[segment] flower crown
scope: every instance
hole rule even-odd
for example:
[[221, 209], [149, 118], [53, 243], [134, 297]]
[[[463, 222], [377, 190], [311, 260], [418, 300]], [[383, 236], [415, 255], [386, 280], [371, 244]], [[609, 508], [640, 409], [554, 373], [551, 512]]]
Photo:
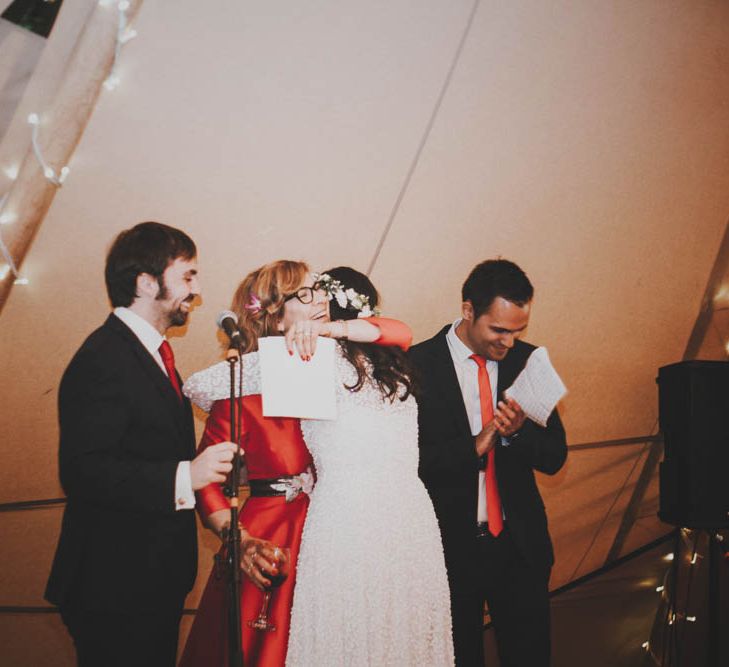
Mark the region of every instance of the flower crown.
[[329, 300], [336, 300], [337, 304], [343, 309], [358, 311], [357, 318], [366, 318], [380, 315], [380, 310], [377, 308], [371, 308], [369, 302], [369, 297], [365, 295], [357, 293], [353, 288], [345, 288], [342, 282], [333, 278], [328, 274], [324, 273], [322, 274], [315, 274], [316, 287], [322, 290], [326, 293]]

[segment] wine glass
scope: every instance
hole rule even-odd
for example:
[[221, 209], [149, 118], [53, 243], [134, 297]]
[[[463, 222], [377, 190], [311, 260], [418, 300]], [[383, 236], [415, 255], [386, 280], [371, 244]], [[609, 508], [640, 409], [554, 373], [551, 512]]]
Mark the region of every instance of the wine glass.
[[290, 549], [287, 547], [277, 547], [274, 553], [277, 557], [276, 566], [277, 574], [273, 575], [263, 571], [263, 575], [268, 578], [270, 583], [263, 593], [262, 605], [257, 618], [248, 622], [248, 626], [254, 629], [262, 631], [275, 631], [276, 627], [268, 617], [270, 599], [275, 589], [281, 586], [287, 578], [289, 574], [290, 564]]

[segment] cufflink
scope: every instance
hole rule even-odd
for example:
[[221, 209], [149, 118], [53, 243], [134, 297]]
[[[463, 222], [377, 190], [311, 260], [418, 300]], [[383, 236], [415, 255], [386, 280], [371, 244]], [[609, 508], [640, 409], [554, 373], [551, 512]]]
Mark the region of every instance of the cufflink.
[[179, 506], [183, 506], [186, 504], [186, 500], [183, 498], [178, 498], [177, 503]]

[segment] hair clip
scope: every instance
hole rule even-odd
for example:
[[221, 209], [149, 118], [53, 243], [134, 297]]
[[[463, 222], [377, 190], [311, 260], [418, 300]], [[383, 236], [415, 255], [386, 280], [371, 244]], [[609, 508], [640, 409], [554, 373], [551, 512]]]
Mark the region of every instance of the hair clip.
[[249, 311], [254, 315], [262, 310], [262, 305], [260, 300], [257, 295], [251, 293], [251, 297], [249, 303], [244, 306], [245, 309]]

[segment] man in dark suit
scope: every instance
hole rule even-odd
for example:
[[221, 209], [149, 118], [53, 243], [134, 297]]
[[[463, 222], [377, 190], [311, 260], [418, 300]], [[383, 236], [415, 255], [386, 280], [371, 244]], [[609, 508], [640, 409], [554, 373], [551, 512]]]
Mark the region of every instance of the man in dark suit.
[[79, 666], [175, 666], [180, 611], [196, 575], [197, 557], [194, 490], [225, 479], [235, 451], [233, 443], [220, 443], [195, 458], [195, 435], [190, 403], [180, 392], [181, 383], [165, 333], [169, 327], [183, 325], [199, 291], [195, 244], [183, 231], [149, 221], [119, 234], [108, 255], [105, 274], [107, 289], [114, 310], [105, 323], [87, 338], [64, 372], [59, 392], [60, 445], [59, 450], [60, 478], [68, 498], [58, 545], [45, 597], [58, 606], [76, 646]]
[[441, 529], [450, 587], [456, 662], [459, 667], [483, 666], [483, 608], [486, 600], [493, 623], [502, 667], [539, 667], [550, 663], [550, 640], [548, 582], [554, 558], [544, 508], [535, 480], [534, 469], [552, 475], [562, 467], [567, 454], [565, 432], [555, 409], [544, 428], [527, 418], [518, 403], [503, 396], [525, 365], [534, 347], [518, 340], [528, 323], [534, 288], [520, 267], [506, 260], [490, 260], [475, 266], [462, 289], [462, 318], [442, 329], [436, 336], [411, 348], [411, 357], [421, 374], [422, 396], [419, 401], [420, 475], [432, 498]]

